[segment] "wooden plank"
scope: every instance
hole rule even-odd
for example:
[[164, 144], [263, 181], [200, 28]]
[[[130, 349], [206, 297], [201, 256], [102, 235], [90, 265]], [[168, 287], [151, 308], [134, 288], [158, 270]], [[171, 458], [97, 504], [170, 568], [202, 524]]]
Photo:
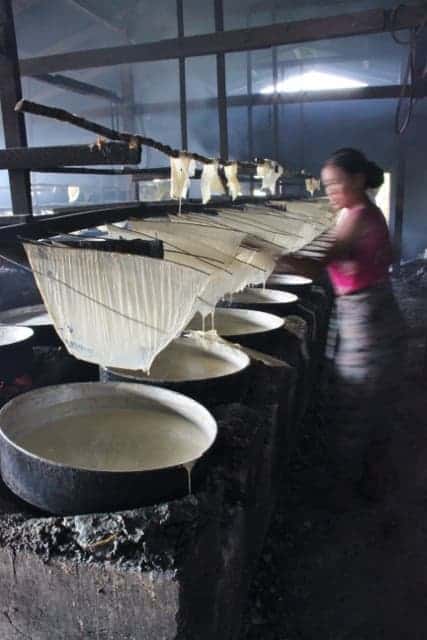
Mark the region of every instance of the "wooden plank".
[[[11, 0], [0, 0], [0, 46], [3, 57], [1, 61], [1, 72], [2, 80], [0, 84], [0, 96], [5, 144], [6, 148], [27, 146], [27, 140], [24, 116], [14, 111], [14, 106], [22, 97], [16, 38]], [[30, 176], [29, 172], [24, 170], [9, 171], [9, 179], [13, 214], [32, 214], [32, 206]]]
[[393, 28], [404, 29], [416, 26], [425, 18], [427, 3], [418, 6], [404, 7], [400, 9], [392, 25], [393, 11], [377, 9], [328, 17], [297, 21], [252, 28], [226, 31], [183, 38], [166, 39], [162, 41], [106, 48], [100, 48], [21, 60], [21, 75], [34, 75], [74, 69], [83, 69], [91, 67], [101, 67], [140, 62], [144, 62], [177, 58], [199, 56], [248, 50], [268, 48], [281, 45], [389, 31]]
[[23, 148], [9, 148], [5, 150], [0, 150], [0, 169], [21, 169], [31, 170], [44, 169], [58, 165], [68, 165], [72, 166], [81, 165], [125, 164], [123, 163], [139, 164], [141, 157], [141, 147], [130, 147], [127, 143], [115, 142], [104, 142], [100, 145], [77, 145]]
[[41, 82], [52, 85], [83, 95], [88, 95], [105, 99], [115, 103], [122, 103], [122, 98], [113, 92], [88, 83], [76, 80], [60, 74], [41, 74], [43, 75], [34, 76], [35, 79]]

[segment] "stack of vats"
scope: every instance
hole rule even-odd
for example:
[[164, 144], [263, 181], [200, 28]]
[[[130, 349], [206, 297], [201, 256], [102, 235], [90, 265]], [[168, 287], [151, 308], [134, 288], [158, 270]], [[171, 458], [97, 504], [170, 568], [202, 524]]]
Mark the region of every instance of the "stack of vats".
[[[211, 245], [200, 240], [198, 254], [188, 254], [167, 236], [162, 237], [164, 258], [108, 252], [109, 260], [104, 263], [93, 248], [65, 246], [66, 242], [37, 243], [28, 248], [50, 316], [65, 343], [83, 354], [82, 344], [71, 344], [86, 335], [70, 315], [66, 324], [62, 312], [51, 308], [52, 264], [54, 277], [71, 288], [74, 303], [77, 290], [86, 294], [88, 321], [93, 322], [95, 305], [103, 304], [107, 315], [120, 311], [123, 330], [110, 350], [104, 337], [102, 361], [99, 337], [93, 339], [89, 361], [100, 363], [103, 383], [52, 386], [15, 398], [0, 414], [2, 475], [10, 488], [31, 504], [54, 513], [72, 515], [54, 518], [9, 505], [14, 502], [4, 489], [0, 490], [0, 599], [14, 613], [14, 624], [26, 634], [43, 634], [54, 625], [60, 637], [75, 638], [96, 633], [102, 622], [105, 639], [138, 632], [148, 638], [236, 638], [253, 560], [259, 554], [274, 502], [278, 474], [288, 456], [290, 422], [295, 415], [297, 381], [301, 375], [300, 359], [307, 350], [306, 338], [294, 329], [296, 317], [279, 307], [280, 315], [245, 308], [210, 306], [222, 287], [218, 273], [224, 273], [228, 282], [261, 285], [261, 289], [248, 288], [249, 295], [265, 291], [262, 285], [271, 273], [259, 273], [272, 257], [260, 262], [255, 245], [268, 249], [265, 228], [262, 239], [252, 236], [250, 243], [237, 246], [240, 256], [227, 263], [224, 251], [213, 269], [215, 255], [205, 255]], [[155, 315], [143, 305], [126, 308], [127, 295], [150, 285], [148, 302], [161, 301], [162, 329], [179, 326], [179, 335], [172, 336], [146, 369], [125, 367], [127, 358], [147, 362], [142, 340], [131, 339], [135, 319], [150, 325]], [[179, 434], [188, 429], [192, 446], [189, 456], [155, 465], [154, 455], [143, 458], [149, 448], [141, 447], [141, 434], [151, 414], [161, 412], [155, 431], [180, 420]], [[177, 321], [172, 314], [153, 270], [172, 256], [167, 280], [169, 301], [179, 300], [185, 281], [171, 279], [186, 269], [203, 273], [193, 279], [194, 298]], [[22, 614], [22, 585], [19, 591], [8, 559], [13, 554], [15, 574], [25, 573], [28, 586], [35, 580], [46, 580], [47, 589], [36, 590]], [[119, 276], [122, 264], [150, 263], [152, 281]], [[74, 257], [103, 269], [86, 280], [66, 270]], [[178, 455], [182, 442], [171, 429], [165, 452]], [[53, 593], [58, 602], [78, 601], [80, 605], [67, 616], [53, 602]], [[7, 623], [0, 620], [0, 635], [9, 638]], [[240, 294], [224, 289], [226, 301], [235, 300]], [[195, 261], [206, 261], [206, 270], [195, 271]], [[116, 599], [115, 616], [110, 615], [113, 593]], [[203, 221], [208, 233], [214, 215]], [[44, 259], [56, 251], [61, 260]], [[118, 514], [108, 511], [138, 507]], [[185, 497], [191, 480], [193, 495]], [[123, 365], [114, 367], [121, 352]], [[19, 509], [19, 518], [7, 515]], [[155, 456], [165, 455], [164, 445]], [[98, 331], [109, 337], [105, 326]], [[106, 512], [90, 516], [90, 510]], [[134, 419], [139, 412], [138, 431]], [[150, 354], [157, 345], [149, 343]]]

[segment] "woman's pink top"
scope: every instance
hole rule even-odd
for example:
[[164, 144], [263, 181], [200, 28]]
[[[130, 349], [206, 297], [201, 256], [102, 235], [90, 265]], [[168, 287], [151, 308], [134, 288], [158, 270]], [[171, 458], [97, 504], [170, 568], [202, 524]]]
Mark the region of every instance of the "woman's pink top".
[[354, 246], [348, 259], [333, 260], [328, 266], [328, 272], [337, 295], [351, 294], [375, 285], [388, 279], [388, 271], [392, 261], [392, 250], [388, 228], [383, 213], [374, 204], [358, 206], [350, 209], [343, 210], [338, 219], [336, 227], [337, 232], [341, 224], [351, 223], [353, 217], [363, 217], [360, 236], [355, 240]]

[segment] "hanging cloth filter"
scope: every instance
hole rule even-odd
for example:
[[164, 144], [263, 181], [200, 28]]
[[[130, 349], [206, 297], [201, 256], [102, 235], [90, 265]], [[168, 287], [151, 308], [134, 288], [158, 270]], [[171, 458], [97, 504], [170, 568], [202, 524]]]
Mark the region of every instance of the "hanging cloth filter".
[[156, 355], [170, 343], [183, 330], [195, 313], [198, 297], [205, 287], [208, 278], [208, 274], [162, 260], [132, 255], [24, 243], [25, 249], [44, 302], [57, 331], [70, 353], [80, 359], [106, 366], [148, 371]]

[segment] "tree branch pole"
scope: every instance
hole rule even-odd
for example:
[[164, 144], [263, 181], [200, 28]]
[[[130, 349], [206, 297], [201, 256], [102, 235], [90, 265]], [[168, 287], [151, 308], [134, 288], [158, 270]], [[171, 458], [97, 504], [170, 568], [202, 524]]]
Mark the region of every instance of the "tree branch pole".
[[[144, 136], [118, 131], [73, 114], [61, 108], [56, 108], [26, 100], [20, 100], [15, 107], [15, 111], [22, 112], [54, 119], [71, 124], [82, 129], [92, 132], [100, 136], [113, 140], [125, 142], [132, 146], [146, 146], [155, 149], [171, 158], [177, 158], [182, 154], [191, 159], [203, 164], [211, 164], [217, 160], [220, 164], [225, 166], [233, 163], [220, 158], [216, 159], [210, 158], [196, 153], [184, 152]], [[257, 163], [237, 161], [239, 168], [246, 169], [256, 169]]]

